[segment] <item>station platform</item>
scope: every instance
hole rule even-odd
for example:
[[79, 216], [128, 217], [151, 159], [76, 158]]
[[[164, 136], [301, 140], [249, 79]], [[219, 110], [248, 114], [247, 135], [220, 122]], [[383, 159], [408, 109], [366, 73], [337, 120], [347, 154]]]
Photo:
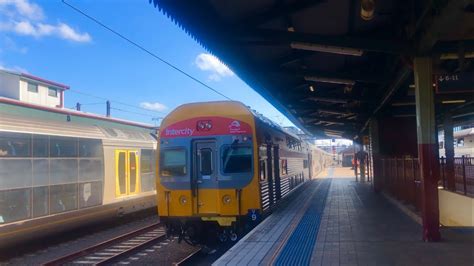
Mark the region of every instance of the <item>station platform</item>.
[[277, 210], [237, 243], [212, 265], [474, 265], [474, 233], [470, 230], [442, 228], [443, 241], [434, 243], [426, 243], [421, 240], [421, 226], [394, 206], [382, 195], [374, 193], [370, 184], [356, 183], [351, 170], [347, 168], [332, 168], [323, 174], [325, 178], [318, 178], [308, 183], [289, 202]]

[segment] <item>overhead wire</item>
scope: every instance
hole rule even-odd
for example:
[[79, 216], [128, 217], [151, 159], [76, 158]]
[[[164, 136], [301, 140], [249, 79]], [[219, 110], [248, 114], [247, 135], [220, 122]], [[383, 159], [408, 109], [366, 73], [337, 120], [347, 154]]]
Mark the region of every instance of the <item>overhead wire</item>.
[[114, 100], [109, 99], [104, 97], [99, 96], [88, 93], [82, 92], [75, 89], [69, 89], [69, 91], [75, 93], [80, 94], [91, 97], [107, 101], [111, 101], [110, 102], [134, 108], [147, 111], [148, 112], [153, 112], [163, 114], [165, 113], [159, 111], [151, 110], [138, 106]]
[[69, 3], [64, 0], [62, 0], [63, 3], [82, 15], [121, 38], [139, 49], [165, 64], [166, 65], [201, 85], [206, 88], [227, 99], [228, 100], [233, 100], [217, 90], [195, 77], [178, 67], [149, 50], [132, 40], [120, 33], [106, 25], [97, 19], [78, 8]]

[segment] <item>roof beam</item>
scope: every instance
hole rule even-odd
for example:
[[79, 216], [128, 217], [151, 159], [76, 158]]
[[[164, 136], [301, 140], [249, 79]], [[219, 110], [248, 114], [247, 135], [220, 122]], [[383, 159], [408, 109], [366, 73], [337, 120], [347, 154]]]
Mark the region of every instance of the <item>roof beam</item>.
[[319, 4], [326, 1], [316, 0], [308, 0], [306, 1], [298, 1], [292, 4], [284, 4], [283, 1], [279, 1], [278, 4], [264, 11], [247, 18], [242, 21], [245, 21], [243, 28], [249, 28], [253, 27], [258, 26], [266, 22], [279, 18], [283, 16], [287, 16], [311, 7], [315, 5]]
[[322, 82], [334, 80], [335, 81], [340, 80], [338, 81], [352, 82], [373, 83], [378, 84], [384, 82], [384, 78], [380, 75], [377, 75], [373, 73], [369, 74], [359, 73], [351, 72], [353, 73], [345, 73], [341, 71], [325, 72], [326, 71], [309, 70], [282, 68], [284, 69], [278, 69], [272, 70], [277, 74], [289, 74], [297, 76], [301, 76], [303, 78], [307, 77], [309, 80], [313, 80], [320, 79]]
[[[417, 47], [418, 53], [426, 53], [432, 50], [433, 46], [440, 40], [448, 33], [452, 31], [453, 29], [462, 28], [462, 25], [458, 25], [464, 21], [460, 19], [465, 11], [466, 7], [472, 4], [472, 0], [452, 0], [446, 2], [445, 6], [438, 10], [437, 15], [433, 15], [427, 19], [426, 18], [425, 27], [421, 28], [422, 33], [418, 39]], [[434, 9], [434, 7], [427, 6], [430, 9]], [[428, 2], [432, 5], [435, 5], [431, 2]]]
[[335, 47], [345, 49], [355, 49], [365, 51], [377, 52], [393, 54], [405, 54], [411, 51], [409, 44], [398, 40], [382, 40], [366, 38], [342, 36], [322, 35], [276, 30], [262, 29], [247, 33], [243, 33], [239, 36], [244, 43], [252, 44], [256, 45], [260, 44], [269, 45], [289, 45], [293, 42], [299, 42], [325, 46]]

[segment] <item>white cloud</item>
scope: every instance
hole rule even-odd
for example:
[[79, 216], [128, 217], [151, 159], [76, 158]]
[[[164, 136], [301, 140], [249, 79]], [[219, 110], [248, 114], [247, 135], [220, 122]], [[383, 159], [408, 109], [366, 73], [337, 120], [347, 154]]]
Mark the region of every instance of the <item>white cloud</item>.
[[[36, 5], [38, 4], [31, 3], [27, 0], [0, 0], [0, 9], [6, 16], [13, 17], [17, 13], [23, 17], [32, 20], [40, 20], [44, 18], [44, 14], [40, 6]], [[13, 7], [13, 10], [8, 8], [9, 7]]]
[[235, 74], [225, 65], [216, 57], [210, 54], [206, 53], [200, 53], [195, 59], [195, 63], [199, 69], [203, 70], [204, 71], [211, 72], [208, 77], [210, 80], [217, 81], [221, 80], [221, 78], [226, 77], [232, 76]]
[[90, 42], [92, 37], [87, 33], [80, 33], [67, 24], [59, 22], [55, 24], [44, 23], [44, 15], [41, 7], [36, 4], [32, 3], [27, 0], [0, 0], [0, 20], [5, 21], [0, 23], [0, 31], [11, 32], [21, 35], [39, 38], [47, 36], [54, 36], [63, 39], [75, 42]]
[[157, 111], [160, 112], [165, 110], [169, 108], [165, 105], [161, 103], [157, 102], [152, 103], [150, 102], [141, 102], [139, 106], [145, 109], [153, 111]]

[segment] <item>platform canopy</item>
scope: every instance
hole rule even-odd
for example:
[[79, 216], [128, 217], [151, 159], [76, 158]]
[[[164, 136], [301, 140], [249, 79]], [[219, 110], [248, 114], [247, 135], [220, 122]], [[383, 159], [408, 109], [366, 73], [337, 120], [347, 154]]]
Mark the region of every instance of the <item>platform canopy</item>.
[[473, 119], [468, 114], [474, 111], [473, 100], [474, 80], [468, 81], [474, 74], [474, 1], [454, 0], [450, 1], [351, 0], [320, 1], [316, 0], [201, 0], [197, 1], [149, 0], [213, 54], [218, 57], [241, 78], [306, 132], [318, 137], [340, 137], [352, 138], [365, 130], [371, 117], [382, 115], [395, 116], [415, 116], [415, 106], [412, 63], [415, 55], [432, 55], [434, 59], [434, 83], [440, 82], [440, 92], [436, 96], [438, 114], [451, 110], [457, 120]]

